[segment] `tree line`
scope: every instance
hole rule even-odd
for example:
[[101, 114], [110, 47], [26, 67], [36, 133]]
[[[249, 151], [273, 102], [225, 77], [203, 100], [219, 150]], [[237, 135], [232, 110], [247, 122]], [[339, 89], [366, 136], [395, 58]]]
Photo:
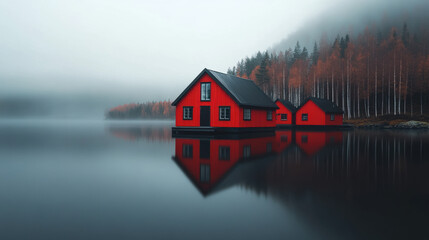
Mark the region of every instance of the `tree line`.
[[344, 110], [346, 118], [355, 118], [385, 115], [402, 115], [429, 114], [429, 31], [428, 27], [423, 27], [412, 33], [405, 22], [400, 30], [393, 27], [385, 27], [381, 30], [374, 25], [368, 27], [360, 34], [354, 37], [347, 34], [343, 36], [338, 35], [333, 41], [329, 41], [323, 35], [319, 42], [315, 42], [311, 53], [297, 41], [295, 48], [277, 52], [259, 52], [255, 55], [241, 60], [233, 67], [228, 69], [228, 73], [253, 80], [265, 93], [274, 99], [278, 98], [287, 99], [297, 106], [301, 104], [305, 98], [310, 96], [328, 99], [334, 102]]
[[171, 106], [171, 101], [156, 101], [141, 103], [134, 103], [122, 105], [109, 109], [106, 114], [106, 118], [113, 119], [173, 119], [175, 116], [175, 107]]

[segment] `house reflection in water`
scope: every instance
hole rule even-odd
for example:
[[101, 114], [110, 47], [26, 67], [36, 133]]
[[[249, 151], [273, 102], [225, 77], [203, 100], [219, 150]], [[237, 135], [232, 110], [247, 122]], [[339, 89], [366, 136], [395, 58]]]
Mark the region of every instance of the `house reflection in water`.
[[196, 139], [176, 138], [175, 147], [175, 155], [173, 158], [185, 173], [200, 191], [204, 195], [211, 193], [218, 184], [238, 163], [247, 161], [259, 159], [274, 155], [278, 152], [282, 151], [290, 145], [292, 141], [292, 137], [291, 131], [285, 131], [273, 136], [256, 137], [243, 139], [203, 139], [205, 138]]
[[429, 194], [429, 179], [427, 175], [429, 168], [429, 149], [424, 147], [429, 145], [429, 138], [424, 134], [395, 131], [389, 132], [355, 131], [340, 132], [294, 131], [276, 131], [274, 136], [244, 139], [176, 139], [175, 161], [204, 196], [219, 192], [231, 186], [238, 186], [259, 195], [264, 195], [274, 199], [303, 221], [307, 222], [312, 229], [320, 229], [321, 233], [331, 233], [327, 236], [320, 239], [330, 239], [332, 233], [340, 239], [363, 239], [369, 231], [374, 239], [407, 239], [411, 233], [413, 239], [422, 239], [418, 236], [428, 236], [429, 232], [425, 226], [429, 210], [427, 202]]
[[342, 144], [343, 132], [339, 131], [296, 131], [295, 136], [295, 141], [298, 146], [309, 156], [313, 155], [320, 151], [322, 148], [328, 144]]

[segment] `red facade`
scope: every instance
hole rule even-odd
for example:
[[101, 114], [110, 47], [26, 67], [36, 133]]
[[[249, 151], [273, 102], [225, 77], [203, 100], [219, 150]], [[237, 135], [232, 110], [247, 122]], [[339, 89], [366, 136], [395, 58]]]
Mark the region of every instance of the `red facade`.
[[313, 131], [296, 131], [295, 136], [295, 141], [298, 146], [309, 156], [313, 155], [321, 150], [325, 146], [328, 144], [334, 144], [341, 143], [343, 134], [339, 131], [315, 132]]
[[[294, 118], [295, 119], [294, 113], [280, 102], [278, 99], [275, 103], [276, 104], [278, 108], [276, 111], [276, 125], [290, 125], [295, 124]], [[283, 117], [285, 116], [286, 118]]]
[[[276, 139], [274, 136], [266, 137], [236, 140], [228, 139], [214, 139], [210, 140], [196, 139], [183, 139], [177, 138], [175, 145], [175, 160], [183, 170], [203, 194], [207, 194], [239, 161], [262, 157], [274, 152], [280, 151], [280, 145], [276, 145]], [[291, 143], [284, 142], [283, 147], [287, 147]]]
[[[325, 113], [320, 107], [316, 105], [313, 101], [309, 100], [304, 105], [300, 107], [296, 113], [296, 125], [305, 125], [324, 126], [328, 126], [343, 125], [343, 114], [335, 114]], [[305, 119], [305, 113], [307, 117]]]
[[[240, 107], [207, 73], [201, 76], [199, 80], [195, 83], [182, 99], [176, 104], [176, 127], [200, 127], [200, 112], [201, 106], [210, 106], [210, 127], [231, 127], [235, 128], [260, 127], [276, 127], [275, 114], [275, 110], [260, 109], [256, 108], [251, 108], [251, 120], [243, 120], [243, 107]], [[201, 101], [201, 83], [210, 83], [211, 88], [210, 93], [210, 101]], [[230, 120], [220, 120], [219, 109], [220, 106], [225, 106], [230, 107]], [[183, 115], [184, 112], [183, 107], [192, 107], [192, 119], [188, 120], [184, 120]], [[267, 111], [271, 111], [272, 120], [268, 120], [267, 115]]]

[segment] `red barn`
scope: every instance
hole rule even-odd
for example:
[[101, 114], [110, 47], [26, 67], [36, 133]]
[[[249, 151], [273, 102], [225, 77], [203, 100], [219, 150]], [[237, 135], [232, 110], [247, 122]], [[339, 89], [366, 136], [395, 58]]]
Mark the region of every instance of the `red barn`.
[[277, 99], [275, 103], [276, 104], [278, 108], [276, 111], [276, 125], [279, 127], [287, 126], [291, 126], [295, 124], [295, 114], [297, 110], [297, 108], [290, 102], [286, 100]]
[[173, 134], [188, 132], [246, 132], [274, 130], [276, 125], [275, 116], [275, 111], [277, 107], [272, 100], [257, 87], [253, 81], [222, 73], [211, 70], [204, 69], [177, 98], [172, 104], [176, 109], [176, 127], [173, 127]]
[[296, 126], [338, 126], [343, 124], [343, 111], [337, 106], [332, 102], [328, 100], [310, 97], [299, 108], [296, 113]]

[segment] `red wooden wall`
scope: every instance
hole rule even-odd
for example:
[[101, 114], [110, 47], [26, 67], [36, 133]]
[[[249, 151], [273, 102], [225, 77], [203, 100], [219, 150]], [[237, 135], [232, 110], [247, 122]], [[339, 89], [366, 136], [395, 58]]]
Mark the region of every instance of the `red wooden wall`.
[[[181, 139], [177, 138], [175, 144], [175, 155], [176, 159], [202, 191], [207, 192], [227, 173], [240, 160], [245, 160], [243, 155], [245, 146], [250, 146], [250, 154], [249, 158], [262, 157], [270, 153], [275, 151], [275, 144], [276, 140], [274, 136], [270, 137], [235, 140], [222, 140], [220, 139], [206, 140], [210, 142], [210, 157], [206, 159], [200, 157], [200, 139]], [[202, 164], [210, 166], [210, 178], [208, 182], [204, 182], [200, 181], [201, 167]], [[219, 160], [219, 146], [226, 146], [230, 148], [230, 160]], [[183, 144], [192, 145], [193, 151], [192, 158], [185, 158], [183, 155]], [[271, 149], [267, 146], [270, 145]]]
[[[294, 116], [293, 115], [291, 111], [283, 105], [280, 101], [275, 101], [276, 105], [280, 108], [276, 110], [276, 125], [288, 125], [292, 124], [292, 120]], [[287, 119], [286, 121], [282, 121], [281, 118], [281, 114], [287, 114]]]

